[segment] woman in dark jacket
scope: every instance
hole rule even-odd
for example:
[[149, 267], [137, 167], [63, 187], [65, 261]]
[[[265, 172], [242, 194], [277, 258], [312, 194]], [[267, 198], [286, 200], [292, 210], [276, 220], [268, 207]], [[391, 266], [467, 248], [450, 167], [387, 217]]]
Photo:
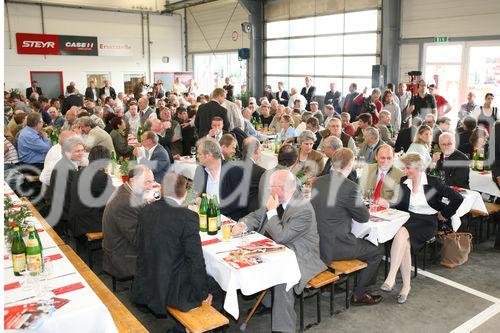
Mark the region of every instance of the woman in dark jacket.
[[70, 195], [71, 199], [69, 218], [71, 231], [76, 238], [78, 247], [82, 246], [85, 241], [85, 233], [98, 232], [102, 231], [102, 217], [106, 203], [114, 191], [111, 178], [104, 170], [109, 164], [111, 152], [105, 147], [98, 145], [91, 149], [89, 155], [89, 166], [79, 171], [72, 183]]
[[124, 131], [125, 131], [126, 125], [125, 121], [120, 117], [116, 117], [111, 120], [112, 131], [110, 133], [117, 156], [117, 158], [122, 157], [126, 157], [130, 158], [133, 154], [134, 147], [129, 145], [128, 144]]
[[[394, 237], [391, 249], [391, 256], [390, 271], [385, 281], [381, 286], [381, 290], [389, 292], [393, 289], [398, 268], [401, 272], [403, 285], [398, 297], [398, 303], [405, 303], [411, 288], [410, 284], [411, 274], [411, 252], [415, 253], [429, 240], [436, 235], [438, 227], [438, 220], [450, 219], [456, 212], [463, 201], [462, 196], [444, 183], [441, 179], [425, 174], [425, 164], [419, 153], [408, 153], [400, 158], [404, 166], [404, 172], [406, 176], [401, 179], [398, 194], [398, 199], [393, 208], [410, 213], [410, 218]], [[443, 198], [447, 198], [449, 201], [448, 205], [442, 202]]]

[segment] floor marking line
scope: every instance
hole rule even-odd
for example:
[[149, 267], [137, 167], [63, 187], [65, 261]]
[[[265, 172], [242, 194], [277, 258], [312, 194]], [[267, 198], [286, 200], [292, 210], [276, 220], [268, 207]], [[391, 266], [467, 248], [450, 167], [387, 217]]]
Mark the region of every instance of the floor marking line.
[[500, 303], [495, 303], [476, 315], [453, 330], [449, 333], [457, 333], [470, 332], [484, 323], [500, 312]]

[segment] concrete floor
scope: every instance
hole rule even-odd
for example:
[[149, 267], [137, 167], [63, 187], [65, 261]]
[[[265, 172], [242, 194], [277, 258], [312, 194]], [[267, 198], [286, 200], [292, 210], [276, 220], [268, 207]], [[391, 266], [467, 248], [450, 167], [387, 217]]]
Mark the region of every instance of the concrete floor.
[[[457, 328], [457, 332], [467, 332], [468, 330], [460, 326], [490, 307], [500, 310], [500, 251], [492, 249], [494, 243], [490, 240], [475, 248], [466, 264], [454, 269], [448, 269], [434, 264], [412, 281], [412, 289], [406, 304], [400, 305], [396, 303], [397, 293], [402, 283], [398, 278], [395, 290], [389, 294], [384, 294], [385, 298], [381, 304], [369, 307], [351, 307], [345, 312], [344, 307], [344, 292], [337, 292], [335, 299], [336, 310], [341, 312], [329, 318], [329, 293], [322, 294], [322, 322], [308, 331], [312, 333], [321, 332], [419, 332], [449, 332]], [[118, 297], [144, 325], [152, 333], [166, 332], [174, 324], [171, 318], [157, 318], [151, 314], [141, 312], [129, 301], [129, 289], [115, 293]], [[271, 315], [264, 315], [252, 319], [247, 328], [247, 333], [270, 332]], [[494, 316], [483, 322], [472, 331], [476, 333], [500, 333], [500, 311]], [[242, 314], [238, 322], [230, 319], [230, 327], [225, 331], [231, 333], [240, 332], [239, 327], [246, 316], [246, 310], [252, 306], [253, 300], [240, 298], [240, 307]], [[315, 297], [306, 300], [305, 305], [306, 324], [316, 318]], [[106, 274], [98, 275], [111, 290], [111, 280]], [[380, 266], [377, 287], [383, 282], [383, 266]], [[130, 287], [130, 282], [118, 283], [118, 290]], [[473, 289], [465, 291], [458, 286], [450, 285], [451, 281]], [[94, 271], [100, 272], [100, 259], [98, 254]], [[439, 276], [447, 279], [440, 282]], [[295, 308], [298, 314], [298, 301]], [[420, 257], [419, 264], [423, 263]]]

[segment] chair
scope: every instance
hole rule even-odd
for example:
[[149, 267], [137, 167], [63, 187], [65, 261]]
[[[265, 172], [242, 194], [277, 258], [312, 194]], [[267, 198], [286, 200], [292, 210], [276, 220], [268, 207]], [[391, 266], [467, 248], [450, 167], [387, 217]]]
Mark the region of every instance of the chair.
[[[421, 251], [423, 250], [423, 263], [422, 268], [424, 271], [427, 267], [426, 263], [427, 253], [427, 247], [432, 244], [431, 255], [431, 260], [434, 264], [436, 261], [437, 246], [436, 237], [432, 237], [430, 240], [426, 241]], [[412, 251], [412, 258], [414, 265], [414, 277], [417, 277], [418, 273], [418, 269], [417, 254], [419, 254]]]
[[354, 279], [356, 284], [357, 273], [358, 271], [367, 267], [367, 263], [357, 259], [350, 260], [332, 261], [329, 266], [335, 273], [335, 274], [340, 276], [341, 280], [339, 283], [345, 282], [346, 288], [346, 309], [348, 309], [350, 305], [349, 294], [350, 290], [349, 283], [349, 279], [351, 275], [354, 275]]
[[[493, 221], [494, 222], [498, 224], [498, 219], [495, 219], [496, 214], [500, 214], [500, 204], [493, 203], [491, 202], [486, 201], [484, 202], [487, 212], [487, 214], [473, 210], [472, 209], [470, 213], [473, 218], [476, 217], [483, 221], [486, 220], [487, 224], [486, 237], [486, 239], [489, 239], [490, 231], [490, 225]], [[482, 222], [480, 225], [480, 231], [482, 228]], [[482, 237], [482, 233], [481, 231], [481, 235]]]
[[[329, 271], [324, 271], [315, 276], [313, 279], [311, 279], [305, 287], [303, 292], [299, 295], [300, 315], [300, 333], [314, 326], [319, 324], [321, 321], [321, 289], [322, 287], [330, 285], [330, 316], [332, 316], [334, 312], [334, 307], [333, 303], [334, 297], [334, 286], [335, 282], [339, 280], [339, 276]], [[304, 299], [311, 297], [316, 295], [317, 299], [317, 322], [310, 324], [304, 329]], [[303, 293], [307, 290], [311, 290], [313, 291], [310, 295], [306, 296]]]
[[187, 312], [183, 312], [175, 308], [168, 306], [167, 308], [168, 312], [190, 332], [195, 333], [200, 333], [212, 330], [229, 324], [229, 320], [227, 318], [206, 302], [203, 302], [201, 306]]

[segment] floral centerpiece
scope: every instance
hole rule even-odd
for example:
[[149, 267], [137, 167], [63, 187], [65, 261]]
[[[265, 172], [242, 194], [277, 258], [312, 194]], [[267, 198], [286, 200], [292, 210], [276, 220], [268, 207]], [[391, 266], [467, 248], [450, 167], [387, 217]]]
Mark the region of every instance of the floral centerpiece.
[[302, 166], [296, 174], [296, 176], [299, 180], [302, 186], [303, 185], [308, 185], [310, 184], [310, 180], [313, 178], [310, 173], [311, 171], [311, 170], [310, 166]]
[[5, 238], [8, 242], [12, 241], [14, 236], [13, 227], [19, 227], [23, 234], [26, 233], [29, 226], [29, 223], [25, 220], [33, 215], [26, 205], [22, 205], [19, 207], [15, 206], [12, 200], [9, 196], [5, 196], [4, 201], [4, 234]]

